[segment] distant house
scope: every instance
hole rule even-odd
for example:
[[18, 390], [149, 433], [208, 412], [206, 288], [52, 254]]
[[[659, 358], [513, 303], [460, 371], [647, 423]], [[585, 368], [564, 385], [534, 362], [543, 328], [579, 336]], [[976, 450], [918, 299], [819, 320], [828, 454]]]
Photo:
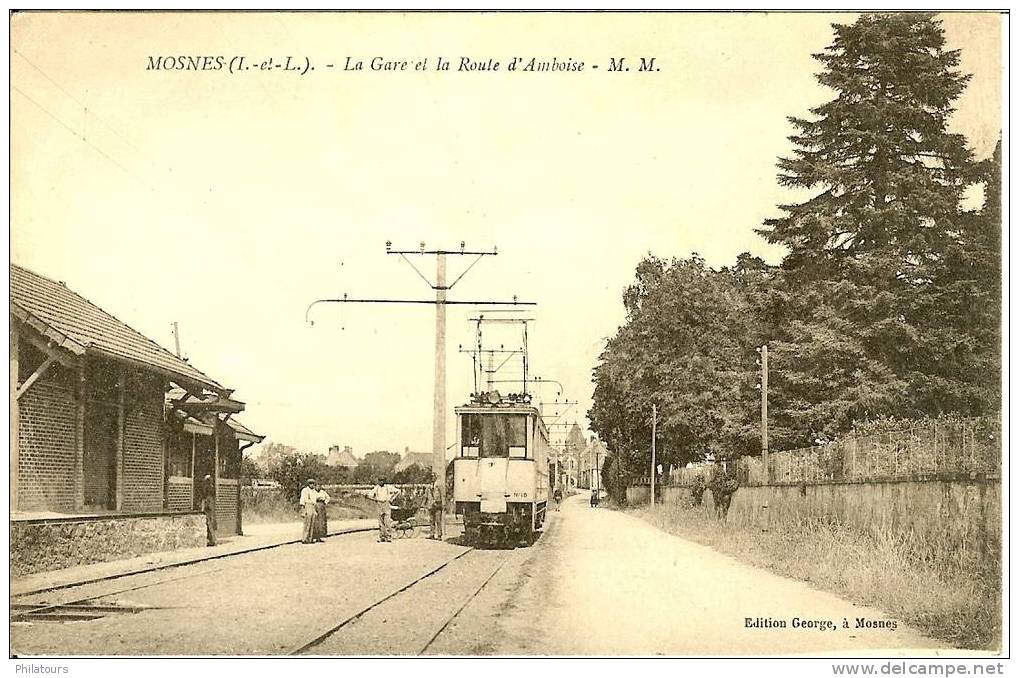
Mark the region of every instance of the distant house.
[[220, 532], [241, 532], [239, 478], [242, 449], [263, 439], [233, 418], [246, 407], [229, 389], [60, 283], [13, 264], [10, 268], [10, 390], [11, 510], [15, 517], [51, 513], [73, 515], [167, 514], [197, 510], [200, 499], [195, 485], [207, 474], [214, 479], [217, 526]]
[[601, 483], [601, 469], [608, 452], [607, 448], [596, 436], [592, 436], [589, 443], [580, 455], [580, 465], [579, 470], [580, 474], [579, 487], [589, 489], [600, 487]]
[[330, 466], [341, 468], [357, 468], [358, 462], [352, 452], [351, 446], [344, 446], [341, 452], [339, 445], [331, 445], [325, 463]]
[[401, 472], [415, 465], [425, 469], [430, 469], [432, 466], [432, 453], [426, 453], [410, 452], [409, 447], [405, 447], [405, 451], [395, 469], [396, 472]]

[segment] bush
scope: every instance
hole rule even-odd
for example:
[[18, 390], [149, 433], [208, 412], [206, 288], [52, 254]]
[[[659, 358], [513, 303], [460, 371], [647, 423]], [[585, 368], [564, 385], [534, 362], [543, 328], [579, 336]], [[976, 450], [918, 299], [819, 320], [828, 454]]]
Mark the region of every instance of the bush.
[[732, 496], [739, 487], [735, 464], [729, 464], [723, 467], [718, 465], [714, 468], [707, 486], [712, 492], [712, 496], [717, 514], [721, 519], [726, 516]]
[[703, 496], [708, 487], [707, 480], [703, 474], [698, 474], [692, 478], [690, 487], [691, 501], [694, 506], [700, 506], [703, 502]]

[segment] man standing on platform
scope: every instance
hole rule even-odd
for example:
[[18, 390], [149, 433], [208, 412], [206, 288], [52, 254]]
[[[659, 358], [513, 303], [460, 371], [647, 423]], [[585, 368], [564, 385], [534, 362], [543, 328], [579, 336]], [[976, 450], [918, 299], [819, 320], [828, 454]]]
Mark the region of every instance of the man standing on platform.
[[318, 541], [322, 541], [316, 537], [317, 509], [317, 499], [318, 493], [316, 479], [308, 479], [304, 488], [302, 489], [299, 503], [304, 522], [302, 543], [309, 544]]
[[208, 474], [204, 476], [201, 488], [202, 495], [201, 506], [202, 511], [205, 515], [207, 531], [207, 546], [211, 547], [217, 545], [215, 534], [215, 485], [211, 475]]
[[369, 494], [369, 498], [376, 502], [379, 524], [379, 542], [389, 542], [392, 540], [391, 533], [391, 519], [390, 515], [391, 505], [393, 498], [400, 493], [399, 489], [387, 484], [385, 478], [379, 478], [376, 485]]

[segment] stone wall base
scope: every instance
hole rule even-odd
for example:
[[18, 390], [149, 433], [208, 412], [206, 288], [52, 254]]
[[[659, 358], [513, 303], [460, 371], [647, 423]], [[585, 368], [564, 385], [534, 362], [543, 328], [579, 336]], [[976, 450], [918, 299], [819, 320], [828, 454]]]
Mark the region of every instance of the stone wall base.
[[200, 513], [183, 513], [136, 516], [85, 517], [11, 521], [10, 541], [11, 575], [17, 576], [87, 564], [128, 558], [154, 552], [203, 546], [206, 542], [205, 517]]

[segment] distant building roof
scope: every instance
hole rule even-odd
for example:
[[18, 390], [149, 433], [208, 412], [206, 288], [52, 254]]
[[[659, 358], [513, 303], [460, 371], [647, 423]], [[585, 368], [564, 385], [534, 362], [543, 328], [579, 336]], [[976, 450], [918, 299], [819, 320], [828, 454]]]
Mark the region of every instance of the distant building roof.
[[172, 353], [60, 283], [16, 265], [10, 264], [10, 313], [62, 348], [76, 355], [95, 353], [137, 363], [202, 386], [218, 392], [230, 392], [223, 386]]
[[349, 448], [340, 449], [335, 448], [330, 450], [326, 458], [325, 463], [330, 466], [339, 467], [354, 468], [358, 466], [358, 461], [353, 455]]
[[396, 472], [402, 471], [416, 464], [421, 467], [427, 469], [431, 468], [432, 464], [432, 457], [431, 453], [405, 452], [399, 463], [395, 467]]

